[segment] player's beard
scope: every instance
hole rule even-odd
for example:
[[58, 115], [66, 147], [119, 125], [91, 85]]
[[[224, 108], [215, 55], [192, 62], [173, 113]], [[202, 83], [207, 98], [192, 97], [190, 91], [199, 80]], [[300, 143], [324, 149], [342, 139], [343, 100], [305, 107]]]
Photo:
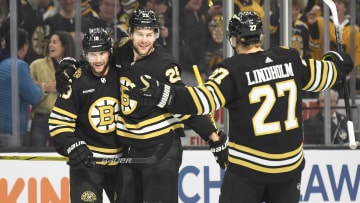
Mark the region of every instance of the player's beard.
[[137, 60], [146, 56], [153, 52], [154, 48], [153, 43], [151, 46], [147, 47], [147, 50], [142, 50], [141, 47], [140, 49], [138, 45], [134, 45], [133, 47], [134, 51], [138, 57], [137, 56]]
[[109, 61], [107, 61], [103, 66], [104, 68], [100, 71], [98, 71], [94, 70], [93, 65], [93, 64], [90, 65], [93, 67], [91, 67], [93, 74], [100, 77], [103, 76], [107, 75], [109, 68]]

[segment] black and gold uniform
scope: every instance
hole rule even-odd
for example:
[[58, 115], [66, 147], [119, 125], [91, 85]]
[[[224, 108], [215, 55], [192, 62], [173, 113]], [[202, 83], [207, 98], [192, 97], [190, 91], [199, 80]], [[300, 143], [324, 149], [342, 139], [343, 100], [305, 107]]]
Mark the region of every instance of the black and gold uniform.
[[[116, 179], [119, 163], [123, 148], [120, 145], [116, 132], [116, 122], [119, 111], [119, 86], [117, 74], [115, 69], [109, 67], [108, 61], [104, 66], [108, 69], [107, 73], [102, 76], [94, 75], [90, 63], [87, 62], [78, 68], [73, 76], [71, 88], [67, 94], [61, 94], [57, 100], [50, 115], [49, 126], [52, 144], [58, 153], [69, 158], [68, 162], [70, 169], [70, 197], [72, 202], [95, 202], [102, 203], [103, 189], [112, 203], [114, 200]], [[103, 55], [107, 52], [110, 59], [111, 39], [107, 32], [102, 28], [92, 28], [86, 33], [83, 42], [84, 52], [94, 52], [99, 55]], [[100, 62], [93, 62], [92, 65], [102, 63]]]
[[249, 54], [240, 54], [224, 60], [215, 70], [204, 85], [196, 88], [188, 87], [186, 91], [176, 92], [176, 96], [183, 99], [175, 99], [174, 104], [171, 108], [171, 112], [205, 114], [225, 106], [229, 111], [229, 163], [228, 170], [258, 181], [270, 181], [283, 180], [300, 173], [304, 166], [302, 129], [301, 90], [313, 91], [317, 92], [331, 87], [335, 84], [337, 77], [337, 71], [334, 65], [325, 61], [308, 60], [302, 61], [296, 49], [284, 47], [275, 47], [271, 50]]
[[[116, 77], [116, 71], [110, 68], [107, 76], [103, 77], [94, 76], [91, 72], [87, 64], [82, 67], [78, 68], [73, 79], [72, 92], [69, 98], [59, 97], [58, 98], [52, 111], [49, 122], [50, 128], [50, 134], [56, 151], [62, 155], [67, 156], [63, 149], [78, 140], [84, 140], [89, 148], [94, 154], [94, 158], [118, 158], [120, 154], [120, 150], [116, 134], [116, 122], [119, 109], [119, 90], [117, 89], [118, 81]], [[105, 165], [110, 163], [95, 162], [99, 165]], [[110, 165], [118, 164], [115, 162]]]
[[[183, 116], [179, 115], [175, 116], [164, 109], [151, 107], [142, 104], [130, 99], [126, 93], [127, 87], [134, 83], [138, 85], [141, 75], [148, 74], [162, 82], [184, 86], [181, 80], [179, 67], [176, 63], [174, 57], [161, 46], [156, 46], [154, 52], [140, 60], [131, 63], [128, 59], [133, 58], [132, 53], [132, 42], [126, 38], [125, 43], [122, 47], [118, 47], [114, 49], [115, 61], [119, 76], [121, 93], [120, 105], [121, 113], [117, 125], [117, 133], [120, 137], [121, 142], [125, 145], [143, 148], [156, 145], [162, 142], [161, 140], [171, 132], [177, 133], [177, 137], [184, 136], [183, 128], [185, 124], [190, 127], [194, 127], [201, 136], [202, 134], [205, 141], [208, 135], [214, 132], [214, 128], [209, 123], [207, 118], [195, 116]], [[204, 129], [198, 125], [206, 127], [208, 126], [211, 128]], [[193, 123], [196, 119], [196, 125]]]
[[[193, 129], [205, 140], [217, 130], [211, 123], [207, 116], [187, 116], [175, 115], [164, 109], [157, 107], [150, 107], [145, 104], [130, 98], [127, 92], [131, 85], [140, 83], [140, 75], [147, 74], [165, 83], [184, 86], [180, 76], [181, 71], [174, 57], [161, 46], [155, 45], [156, 34], [159, 34], [159, 24], [157, 23], [154, 11], [143, 9], [139, 9], [134, 12], [130, 21], [130, 33], [129, 38], [125, 38], [118, 43], [114, 48], [113, 64], [117, 70], [119, 76], [120, 86], [120, 113], [118, 117], [117, 128], [117, 133], [122, 144], [129, 146], [128, 150], [124, 151], [124, 157], [131, 157], [139, 158], [156, 156], [156, 163], [132, 164], [125, 164], [119, 167], [119, 173], [116, 202], [169, 202], [174, 203], [178, 202], [178, 176], [179, 170], [182, 160], [182, 147], [180, 137], [184, 135], [184, 124]], [[145, 54], [139, 59], [134, 59], [135, 46], [132, 42], [136, 36], [139, 41], [138, 44], [149, 47], [150, 51]], [[143, 35], [142, 32], [149, 32]], [[134, 33], [135, 28], [138, 32]]]
[[[160, 157], [156, 164], [121, 165], [120, 172], [121, 181], [124, 181], [119, 188], [122, 192], [118, 192], [119, 202], [131, 200], [135, 202], [147, 200], [151, 202], [159, 198], [165, 202], [177, 202], [178, 196], [177, 186], [178, 176], [178, 172], [182, 159], [182, 149], [180, 137], [184, 136], [184, 124], [191, 128], [201, 136], [204, 140], [208, 140], [208, 136], [215, 131], [214, 127], [206, 116], [187, 116], [175, 115], [164, 109], [156, 107], [150, 107], [129, 98], [126, 92], [133, 83], [138, 84], [141, 75], [146, 74], [150, 75], [165, 83], [170, 83], [183, 86], [180, 75], [180, 70], [173, 56], [160, 46], [156, 46], [154, 51], [150, 54], [139, 60], [134, 62], [128, 60], [133, 58], [132, 43], [129, 39], [120, 47], [114, 48], [114, 58], [120, 81], [120, 112], [117, 125], [117, 133], [123, 145], [130, 146], [129, 150], [124, 152], [124, 156], [133, 157], [149, 157], [156, 154]], [[129, 186], [134, 181], [140, 183], [135, 186], [135, 190]]]
[[[117, 84], [113, 84], [109, 89], [102, 89], [104, 96], [106, 91], [118, 91], [120, 111], [112, 111], [117, 114], [116, 123], [116, 130], [117, 136], [122, 145], [128, 147], [123, 152], [123, 157], [138, 161], [120, 165], [117, 177], [117, 182], [115, 202], [167, 202], [176, 203], [178, 199], [178, 180], [179, 170], [182, 160], [182, 147], [180, 137], [184, 135], [184, 125], [190, 127], [204, 139], [209, 142], [210, 148], [217, 146], [219, 136], [215, 133], [216, 129], [207, 116], [198, 116], [176, 115], [158, 107], [150, 107], [129, 97], [128, 92], [129, 87], [139, 82], [140, 75], [149, 74], [163, 82], [184, 86], [181, 81], [180, 70], [174, 57], [162, 47], [155, 44], [160, 28], [153, 11], [145, 9], [137, 9], [133, 14], [130, 21], [129, 37], [119, 41], [113, 45], [110, 66], [111, 73], [116, 72]], [[78, 65], [75, 59], [67, 60], [70, 64], [64, 65], [65, 69], [57, 74], [57, 88], [60, 93], [68, 92], [69, 87], [67, 85], [71, 85], [70, 76], [76, 77], [78, 73], [72, 74], [66, 74], [70, 71], [76, 69]], [[59, 125], [51, 126], [52, 133], [58, 134], [61, 128], [66, 131], [72, 132], [72, 127]], [[77, 96], [88, 92], [92, 96], [96, 91], [92, 88], [76, 92]], [[78, 114], [73, 113], [67, 124], [73, 127]], [[58, 124], [59, 120], [52, 120], [50, 124]], [[108, 118], [104, 117], [103, 122], [107, 121], [112, 122]], [[65, 87], [58, 87], [66, 83]], [[60, 135], [53, 135], [54, 139]], [[101, 40], [100, 36], [96, 38]], [[77, 83], [72, 85], [76, 87]], [[99, 109], [108, 110], [103, 108]]]
[[22, 10], [18, 11], [23, 15], [18, 17], [22, 17], [23, 23], [19, 25], [28, 31], [29, 35], [29, 49], [27, 54], [24, 60], [29, 64], [36, 59], [41, 58], [46, 56], [46, 53], [49, 42], [50, 32], [49, 27], [44, 24], [44, 20], [45, 13], [51, 10], [56, 10], [50, 4], [48, 8], [43, 8], [39, 5], [36, 5], [33, 1], [21, 0], [21, 6]]
[[[302, 115], [302, 90], [317, 92], [330, 88], [339, 80], [345, 77], [343, 71], [337, 68], [347, 64], [339, 62], [345, 58], [336, 53], [328, 53], [332, 57], [337, 58], [337, 62], [310, 59], [302, 60], [297, 49], [286, 47], [277, 47], [264, 51], [261, 47], [260, 37], [262, 26], [260, 18], [253, 12], [241, 12], [233, 16], [228, 27], [232, 47], [237, 51], [235, 55], [226, 59], [214, 69], [214, 71], [203, 85], [195, 87], [174, 87], [175, 94], [171, 94], [172, 102], [165, 107], [172, 112], [188, 114], [207, 114], [223, 107], [227, 108], [229, 120], [229, 154], [228, 158], [229, 164], [225, 173], [221, 188], [220, 203], [237, 202], [253, 203], [258, 202], [281, 202], [294, 203], [299, 201], [301, 176], [305, 163], [303, 148]], [[148, 89], [143, 89], [143, 98], [147, 98], [150, 90], [161, 89], [159, 84], [156, 88], [151, 88], [148, 84]], [[352, 68], [351, 59], [349, 65], [341, 68]]]

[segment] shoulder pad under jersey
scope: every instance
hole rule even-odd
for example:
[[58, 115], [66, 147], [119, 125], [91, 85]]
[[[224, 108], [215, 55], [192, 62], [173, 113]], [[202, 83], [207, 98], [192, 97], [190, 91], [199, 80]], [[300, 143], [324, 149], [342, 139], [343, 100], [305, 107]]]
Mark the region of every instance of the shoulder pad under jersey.
[[128, 37], [124, 37], [122, 38], [116, 42], [114, 44], [115, 49], [117, 47], [123, 47], [128, 41], [129, 43], [130, 38]]

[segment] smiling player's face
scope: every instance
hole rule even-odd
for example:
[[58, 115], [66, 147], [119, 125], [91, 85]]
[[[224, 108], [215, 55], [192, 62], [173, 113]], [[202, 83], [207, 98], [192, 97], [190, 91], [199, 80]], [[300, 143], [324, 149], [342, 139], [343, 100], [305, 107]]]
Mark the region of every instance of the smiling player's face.
[[94, 75], [99, 76], [104, 76], [108, 73], [109, 65], [109, 51], [100, 51], [96, 52], [88, 52], [86, 55], [86, 57], [91, 67], [91, 69]]
[[133, 46], [137, 60], [138, 59], [148, 55], [152, 52], [154, 48], [154, 44], [156, 39], [156, 34], [154, 30], [155, 29], [140, 28], [136, 28], [132, 34], [131, 35], [131, 39], [133, 43]]

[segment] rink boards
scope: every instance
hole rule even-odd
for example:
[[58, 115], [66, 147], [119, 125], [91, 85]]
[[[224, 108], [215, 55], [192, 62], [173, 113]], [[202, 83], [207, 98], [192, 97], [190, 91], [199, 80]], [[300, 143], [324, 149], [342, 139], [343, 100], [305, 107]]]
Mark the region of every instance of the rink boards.
[[[305, 150], [306, 166], [303, 172], [301, 188], [301, 202], [311, 202], [315, 203], [324, 202], [360, 202], [360, 150], [353, 150]], [[48, 202], [69, 203], [69, 190], [68, 167], [64, 161], [30, 161], [8, 160], [0, 160], [0, 202], [25, 202], [29, 203]], [[219, 168], [214, 159], [212, 154], [207, 150], [185, 150], [179, 177], [179, 202], [192, 203], [216, 203], [220, 192], [220, 186], [224, 171]], [[58, 156], [53, 153], [34, 153], [30, 155], [51, 156]], [[15, 155], [29, 155], [29, 153], [18, 153]]]

